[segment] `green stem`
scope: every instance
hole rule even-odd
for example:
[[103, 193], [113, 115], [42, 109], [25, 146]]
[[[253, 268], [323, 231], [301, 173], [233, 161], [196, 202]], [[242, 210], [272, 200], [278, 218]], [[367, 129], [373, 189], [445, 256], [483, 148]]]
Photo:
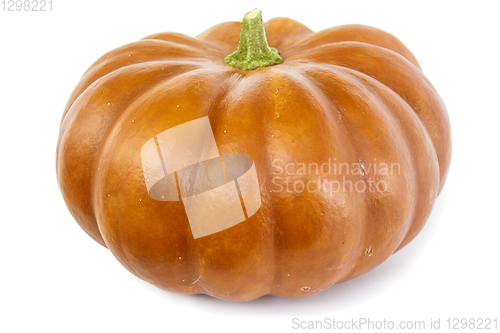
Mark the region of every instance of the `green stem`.
[[262, 11], [259, 9], [255, 9], [245, 15], [242, 21], [239, 41], [237, 50], [223, 60], [224, 63], [236, 68], [243, 70], [252, 70], [257, 68], [279, 64], [283, 62], [283, 60], [276, 49], [268, 46], [262, 16]]

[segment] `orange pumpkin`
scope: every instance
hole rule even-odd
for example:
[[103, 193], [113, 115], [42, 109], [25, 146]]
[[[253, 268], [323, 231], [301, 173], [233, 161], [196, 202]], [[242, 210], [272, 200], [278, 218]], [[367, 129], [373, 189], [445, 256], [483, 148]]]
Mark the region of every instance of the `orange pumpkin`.
[[[254, 299], [266, 294], [288, 297], [306, 296], [368, 272], [411, 241], [423, 227], [447, 175], [451, 153], [449, 120], [444, 104], [409, 50], [396, 37], [377, 29], [360, 25], [335, 27], [316, 33], [290, 18], [274, 18], [263, 24], [260, 11], [254, 10], [246, 15], [243, 22], [225, 22], [211, 28], [194, 38], [175, 33], [159, 33], [116, 49], [104, 55], [89, 68], [70, 97], [62, 120], [57, 150], [57, 176], [64, 200], [79, 225], [96, 241], [107, 248], [133, 274], [165, 290], [193, 294], [203, 293], [223, 299], [241, 301]], [[194, 238], [183, 201], [160, 201], [149, 197], [141, 157], [141, 148], [150, 140], [164, 131], [203, 117], [208, 118], [220, 154], [245, 154], [253, 160], [258, 178], [260, 208], [243, 222], [204, 237]], [[331, 186], [329, 190], [320, 186], [319, 178]], [[186, 138], [197, 133], [185, 133]]]

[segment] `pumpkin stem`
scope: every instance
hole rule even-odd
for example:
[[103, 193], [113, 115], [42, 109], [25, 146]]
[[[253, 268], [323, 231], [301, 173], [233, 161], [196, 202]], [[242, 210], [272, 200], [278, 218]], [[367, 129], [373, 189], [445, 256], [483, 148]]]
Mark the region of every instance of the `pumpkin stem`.
[[279, 64], [283, 62], [283, 60], [276, 49], [269, 46], [267, 42], [261, 10], [256, 8], [245, 15], [242, 21], [238, 46], [236, 51], [224, 59], [223, 62], [235, 68], [243, 70], [252, 70], [257, 68]]

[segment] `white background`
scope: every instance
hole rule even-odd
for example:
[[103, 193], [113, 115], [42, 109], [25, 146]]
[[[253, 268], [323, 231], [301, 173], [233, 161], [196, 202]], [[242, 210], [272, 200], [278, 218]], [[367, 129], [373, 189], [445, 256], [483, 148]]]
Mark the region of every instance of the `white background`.
[[[0, 165], [2, 178], [0, 248], [0, 332], [177, 332], [181, 331], [240, 332], [292, 332], [292, 319], [308, 320], [366, 318], [373, 320], [424, 320], [429, 330], [429, 319], [441, 318], [441, 330], [446, 327], [446, 318], [491, 318], [500, 316], [500, 250], [499, 183], [500, 65], [498, 2], [361, 1], [275, 1], [207, 1], [197, 4], [191, 1], [106, 1], [102, 0], [72, 1], [53, 0], [53, 12], [0, 12]], [[157, 289], [133, 276], [116, 261], [109, 251], [96, 243], [80, 229], [67, 210], [58, 189], [55, 172], [55, 153], [59, 123], [67, 98], [88, 66], [107, 51], [156, 32], [173, 31], [193, 36], [218, 23], [229, 20], [238, 21], [255, 6], [262, 9], [265, 20], [277, 16], [291, 17], [317, 31], [336, 25], [358, 23], [375, 26], [394, 34], [410, 48], [447, 105], [452, 125], [453, 155], [449, 176], [426, 227], [414, 241], [373, 271], [352, 281], [335, 286], [319, 294], [301, 299], [284, 299], [268, 296], [247, 303], [233, 303], [208, 297], [174, 294]]]

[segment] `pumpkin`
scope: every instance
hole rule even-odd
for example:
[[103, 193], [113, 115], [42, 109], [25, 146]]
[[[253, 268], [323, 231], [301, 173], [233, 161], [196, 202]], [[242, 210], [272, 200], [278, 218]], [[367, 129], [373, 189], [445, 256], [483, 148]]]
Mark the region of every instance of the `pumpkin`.
[[[451, 157], [450, 127], [445, 105], [410, 51], [395, 37], [381, 30], [361, 25], [348, 25], [330, 28], [317, 33], [289, 18], [273, 18], [264, 24], [259, 9], [246, 14], [242, 22], [227, 22], [216, 25], [194, 38], [176, 33], [159, 33], [113, 50], [96, 61], [83, 76], [69, 99], [61, 122], [56, 164], [58, 183], [68, 209], [84, 231], [111, 252], [132, 273], [158, 287], [172, 292], [209, 295], [226, 300], [246, 301], [268, 294], [285, 297], [299, 297], [317, 293], [335, 284], [352, 279], [373, 269], [411, 241], [421, 230], [445, 181]], [[181, 141], [200, 136], [198, 127], [177, 127], [204, 118], [210, 128], [220, 156], [245, 155], [253, 162], [257, 181], [258, 209], [245, 216], [245, 220], [219, 231], [196, 237], [190, 225], [185, 200], [168, 201], [150, 197], [141, 153], [148, 142], [173, 128], [180, 128]], [[209, 212], [219, 204], [211, 202], [199, 217], [217, 221]], [[249, 189], [242, 182], [241, 194]]]

